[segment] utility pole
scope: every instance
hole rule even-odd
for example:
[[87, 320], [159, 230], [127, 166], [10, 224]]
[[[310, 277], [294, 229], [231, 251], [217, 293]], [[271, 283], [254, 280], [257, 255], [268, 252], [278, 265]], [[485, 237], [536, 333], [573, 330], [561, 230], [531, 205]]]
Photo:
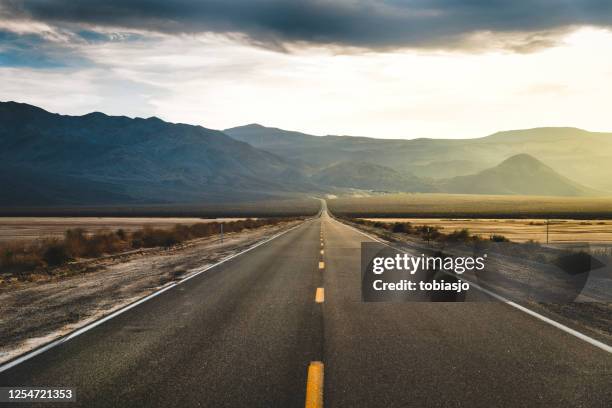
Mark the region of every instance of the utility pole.
[[546, 224], [546, 243], [548, 246], [549, 242], [549, 220], [547, 217]]

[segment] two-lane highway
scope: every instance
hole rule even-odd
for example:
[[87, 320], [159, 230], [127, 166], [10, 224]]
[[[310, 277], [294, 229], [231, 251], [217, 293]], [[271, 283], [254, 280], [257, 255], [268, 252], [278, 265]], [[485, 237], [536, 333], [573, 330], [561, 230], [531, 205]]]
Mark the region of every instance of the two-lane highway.
[[323, 380], [323, 399], [326, 407], [525, 406], [555, 406], [609, 407], [612, 400], [612, 355], [502, 303], [408, 303], [402, 304], [362, 303], [360, 299], [360, 243], [369, 238], [331, 218], [324, 209], [322, 215], [246, 253], [220, 265], [124, 313], [67, 342], [0, 374], [0, 386], [71, 386], [77, 389], [77, 406], [298, 407], [305, 405], [307, 385], [318, 393], [317, 375]]

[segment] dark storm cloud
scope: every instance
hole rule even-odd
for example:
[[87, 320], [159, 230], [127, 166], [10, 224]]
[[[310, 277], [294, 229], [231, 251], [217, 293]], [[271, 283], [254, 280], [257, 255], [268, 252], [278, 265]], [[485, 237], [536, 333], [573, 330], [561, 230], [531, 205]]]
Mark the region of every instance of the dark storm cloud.
[[[304, 41], [304, 42], [373, 48], [392, 47], [462, 47], [462, 39], [473, 32], [490, 31], [496, 33], [528, 33], [553, 32], [579, 25], [612, 26], [612, 2], [608, 0], [489, 0], [432, 0], [393, 0], [381, 1], [345, 0], [132, 0], [79, 1], [75, 0], [23, 0], [5, 2], [5, 12], [15, 17], [19, 16], [52, 24], [82, 24], [146, 30], [167, 33], [198, 33], [202, 32], [241, 33], [253, 41], [271, 45]], [[533, 41], [535, 45], [547, 43], [537, 36]]]

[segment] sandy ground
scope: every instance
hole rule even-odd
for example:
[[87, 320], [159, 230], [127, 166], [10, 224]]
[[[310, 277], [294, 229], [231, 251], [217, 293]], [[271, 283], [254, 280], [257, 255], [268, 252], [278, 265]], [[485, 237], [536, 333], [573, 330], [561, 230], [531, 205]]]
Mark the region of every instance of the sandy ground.
[[[471, 233], [487, 239], [493, 234], [502, 235], [514, 242], [525, 242], [529, 240], [533, 240], [546, 244], [546, 220], [538, 219], [471, 219], [409, 218], [366, 218], [371, 221], [392, 222], [410, 222], [415, 225], [429, 225], [441, 227], [443, 232], [447, 233], [465, 228], [469, 229]], [[612, 221], [608, 220], [550, 220], [548, 237], [551, 244], [580, 243], [612, 244]]]
[[294, 225], [300, 221], [294, 221], [226, 235], [222, 244], [216, 236], [191, 241], [171, 249], [153, 249], [84, 262], [66, 267], [67, 277], [46, 279], [41, 281], [12, 283], [0, 287], [0, 362], [5, 361], [54, 339], [153, 292], [169, 282], [189, 275], [192, 271], [214, 263]]
[[67, 229], [76, 228], [82, 228], [89, 232], [104, 231], [122, 229], [129, 231], [141, 229], [146, 226], [154, 228], [170, 228], [177, 224], [185, 224], [190, 225], [198, 223], [215, 222], [225, 222], [245, 219], [243, 218], [221, 218], [213, 219], [191, 218], [166, 218], [158, 217], [154, 218], [138, 217], [0, 217], [0, 241], [30, 240], [39, 238], [63, 236]]

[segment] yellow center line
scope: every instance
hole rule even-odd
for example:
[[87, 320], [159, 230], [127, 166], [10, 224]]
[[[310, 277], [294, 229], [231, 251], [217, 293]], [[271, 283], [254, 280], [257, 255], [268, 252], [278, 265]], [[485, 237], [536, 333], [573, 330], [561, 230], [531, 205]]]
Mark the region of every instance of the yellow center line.
[[325, 265], [324, 261], [319, 261], [319, 268], [320, 270], [324, 269]]
[[321, 241], [321, 247], [325, 246], [324, 245], [323, 241], [322, 243]]
[[322, 248], [320, 251], [321, 256], [322, 255], [324, 255], [324, 251]]
[[323, 394], [324, 364], [320, 361], [314, 361], [310, 363], [308, 369], [306, 393], [305, 408], [323, 408]]
[[324, 288], [320, 287], [316, 289], [315, 302], [318, 303], [323, 303], [324, 301]]

